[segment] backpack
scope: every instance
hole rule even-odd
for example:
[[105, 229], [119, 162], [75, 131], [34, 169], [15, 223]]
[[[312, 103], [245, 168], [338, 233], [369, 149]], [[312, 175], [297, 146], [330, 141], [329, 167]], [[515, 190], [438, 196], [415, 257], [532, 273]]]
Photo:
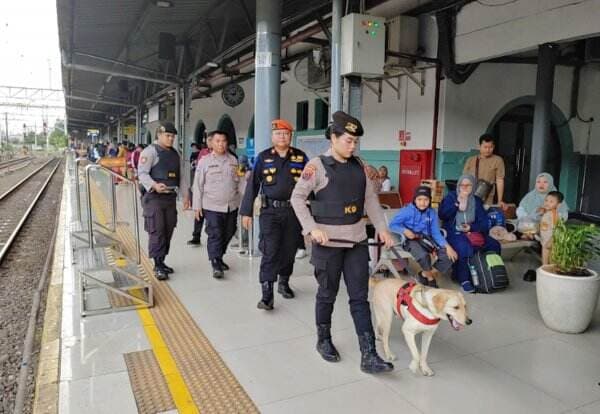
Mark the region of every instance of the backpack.
[[507, 288], [509, 284], [509, 279], [505, 265], [500, 255], [492, 251], [485, 252], [479, 251], [469, 259], [469, 266], [475, 289], [477, 293], [490, 293]]

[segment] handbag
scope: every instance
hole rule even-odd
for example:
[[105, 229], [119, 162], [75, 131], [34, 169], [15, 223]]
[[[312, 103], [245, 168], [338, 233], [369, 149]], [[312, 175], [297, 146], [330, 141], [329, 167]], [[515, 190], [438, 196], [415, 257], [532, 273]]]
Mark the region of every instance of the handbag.
[[478, 155], [476, 161], [476, 173], [475, 173], [477, 181], [475, 190], [473, 194], [485, 201], [491, 192], [494, 186], [495, 185], [485, 180], [479, 178], [479, 164], [480, 160]]
[[483, 247], [485, 243], [485, 238], [483, 234], [479, 232], [466, 232], [465, 235], [469, 241], [472, 246], [472, 247], [479, 248]]

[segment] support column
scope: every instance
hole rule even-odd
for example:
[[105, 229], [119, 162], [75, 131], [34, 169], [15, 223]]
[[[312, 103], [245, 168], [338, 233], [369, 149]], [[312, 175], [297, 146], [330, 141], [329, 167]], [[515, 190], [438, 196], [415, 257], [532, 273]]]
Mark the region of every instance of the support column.
[[117, 142], [122, 142], [122, 122], [120, 116], [117, 120]]
[[138, 106], [136, 107], [135, 116], [136, 125], [135, 134], [135, 141], [134, 141], [136, 145], [141, 143], [141, 108], [142, 107]]
[[181, 96], [180, 91], [181, 90], [180, 86], [176, 86], [175, 90], [174, 113], [174, 125], [178, 132], [176, 140], [176, 144], [175, 146], [182, 154], [184, 150], [183, 140], [184, 141], [182, 134], [181, 125], [181, 104], [180, 100]]
[[343, 11], [343, 0], [333, 0], [332, 5], [332, 19], [331, 42], [331, 89], [329, 105], [329, 113], [330, 115], [335, 112], [342, 109], [342, 79], [340, 74], [341, 70], [341, 22]]
[[188, 132], [188, 127], [190, 107], [191, 85], [192, 84], [188, 83], [183, 85], [182, 90], [181, 121], [181, 135], [183, 138], [184, 151], [183, 152], [186, 162], [189, 162], [189, 158], [191, 153], [191, 149], [190, 146], [192, 142], [192, 136]]
[[557, 44], [544, 44], [539, 47], [535, 105], [533, 123], [530, 178], [530, 188], [534, 188], [537, 175], [542, 172], [546, 171], [548, 164], [548, 147], [551, 124], [551, 117], [555, 67], [560, 52]]
[[279, 117], [280, 111], [280, 89], [281, 69], [280, 65], [281, 51], [281, 10], [282, 6], [280, 0], [256, 0], [256, 42], [255, 75], [255, 154], [271, 146], [271, 121]]

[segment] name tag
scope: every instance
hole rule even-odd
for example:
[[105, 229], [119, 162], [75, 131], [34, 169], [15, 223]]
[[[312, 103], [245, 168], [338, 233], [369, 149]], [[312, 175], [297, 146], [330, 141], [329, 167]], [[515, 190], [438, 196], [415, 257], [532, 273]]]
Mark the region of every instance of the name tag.
[[357, 206], [355, 205], [344, 206], [344, 213], [345, 215], [356, 214], [357, 212]]
[[175, 172], [169, 171], [168, 174], [168, 178], [177, 178], [177, 173]]

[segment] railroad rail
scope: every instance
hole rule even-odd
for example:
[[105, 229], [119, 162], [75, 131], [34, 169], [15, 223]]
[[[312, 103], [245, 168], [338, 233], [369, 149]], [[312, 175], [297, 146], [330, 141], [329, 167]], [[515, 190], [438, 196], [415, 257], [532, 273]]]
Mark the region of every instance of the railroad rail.
[[27, 165], [32, 159], [33, 161], [33, 157], [29, 156], [30, 157], [23, 157], [0, 162], [0, 174], [2, 174], [10, 171], [16, 167], [20, 167], [22, 163], [23, 164]]
[[0, 263], [1, 263], [24, 224], [27, 220], [31, 212], [53, 176], [61, 162], [61, 158], [55, 158], [50, 160], [27, 176], [0, 196], [0, 211], [2, 211], [2, 215], [0, 219]]

